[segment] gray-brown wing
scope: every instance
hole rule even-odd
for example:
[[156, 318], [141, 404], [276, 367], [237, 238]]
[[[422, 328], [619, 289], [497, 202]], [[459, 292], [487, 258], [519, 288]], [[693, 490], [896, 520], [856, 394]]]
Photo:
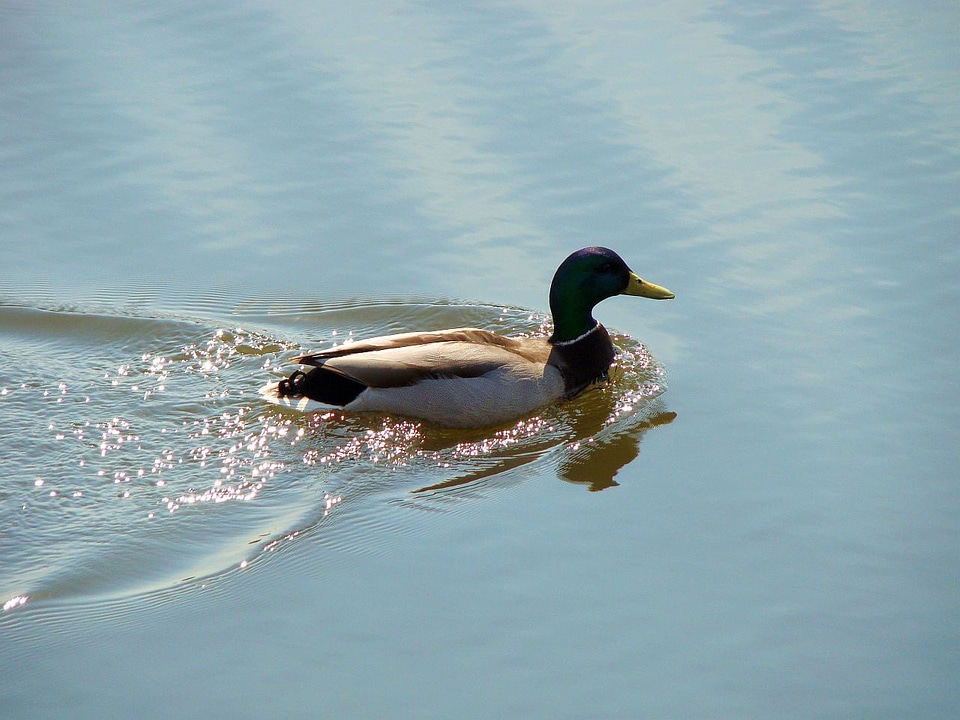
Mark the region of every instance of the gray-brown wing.
[[348, 343], [326, 350], [294, 357], [290, 361], [298, 364], [317, 366], [325, 364], [331, 358], [362, 354], [371, 352], [418, 346], [426, 346], [436, 343], [456, 342], [474, 344], [484, 347], [490, 346], [503, 348], [538, 361], [542, 355], [544, 359], [550, 352], [542, 338], [510, 338], [488, 331], [475, 328], [456, 328], [446, 330], [395, 334], [367, 339]]
[[452, 341], [444, 341], [344, 355], [325, 359], [321, 364], [326, 367], [370, 386], [380, 388], [410, 386], [428, 378], [472, 378], [481, 376], [499, 369], [521, 369], [529, 375], [534, 361], [509, 349], [495, 345], [480, 345], [475, 343]]

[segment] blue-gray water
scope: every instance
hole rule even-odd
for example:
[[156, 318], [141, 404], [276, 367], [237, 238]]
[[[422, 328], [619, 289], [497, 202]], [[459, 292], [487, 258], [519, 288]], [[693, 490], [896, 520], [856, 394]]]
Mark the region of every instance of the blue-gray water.
[[[781, 718], [955, 718], [960, 704], [960, 409], [960, 57], [956, 3], [835, 2], [813, 3], [364, 3], [5, 4], [0, 14], [0, 717]], [[396, 418], [300, 417], [266, 406], [255, 393], [289, 356], [350, 337], [469, 324], [511, 333], [543, 331], [549, 278], [566, 253], [589, 243], [614, 247], [639, 274], [676, 292], [669, 304], [615, 297], [596, 312], [616, 332], [621, 358], [611, 386], [494, 431], [452, 432]]]

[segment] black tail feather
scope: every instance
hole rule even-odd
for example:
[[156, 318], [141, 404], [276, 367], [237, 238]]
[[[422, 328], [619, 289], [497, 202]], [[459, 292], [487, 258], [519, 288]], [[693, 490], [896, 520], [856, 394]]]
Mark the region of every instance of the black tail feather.
[[307, 371], [296, 370], [287, 378], [280, 381], [276, 392], [280, 397], [291, 396], [297, 396], [306, 397], [322, 403], [341, 407], [348, 404], [367, 388], [365, 384], [322, 366], [318, 366]]

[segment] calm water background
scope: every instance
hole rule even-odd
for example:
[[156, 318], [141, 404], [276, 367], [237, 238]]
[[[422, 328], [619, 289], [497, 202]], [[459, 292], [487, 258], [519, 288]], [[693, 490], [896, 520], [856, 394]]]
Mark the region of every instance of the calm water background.
[[[724, 3], [330, 3], [4, 4], [0, 16], [0, 528], [0, 717], [955, 718], [960, 704], [958, 441], [960, 153], [960, 12], [955, 2], [737, 2]], [[548, 283], [560, 259], [587, 243], [615, 247], [640, 274], [677, 292], [671, 304], [617, 297], [597, 309], [623, 349], [622, 374], [610, 389], [502, 430], [460, 435], [389, 419], [308, 419], [277, 413], [254, 396], [287, 355], [354, 336], [470, 323], [513, 333], [542, 329]]]

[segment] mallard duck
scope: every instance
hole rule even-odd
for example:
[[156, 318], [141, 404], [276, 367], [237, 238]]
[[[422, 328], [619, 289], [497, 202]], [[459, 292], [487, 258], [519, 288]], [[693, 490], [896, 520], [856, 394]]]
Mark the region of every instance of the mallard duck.
[[298, 356], [291, 360], [310, 369], [297, 369], [288, 378], [268, 384], [259, 392], [271, 402], [306, 412], [337, 409], [353, 412], [375, 411], [431, 421], [444, 426], [477, 428], [506, 423], [558, 399], [575, 397], [591, 385], [604, 379], [616, 352], [606, 329], [592, 317], [593, 307], [602, 300], [620, 294], [659, 299], [673, 299], [673, 292], [639, 278], [614, 251], [600, 247], [589, 247], [574, 252], [561, 263], [553, 279], [548, 297], [555, 329], [550, 337], [505, 337], [486, 330], [470, 328], [396, 334], [353, 342], [315, 353]]

